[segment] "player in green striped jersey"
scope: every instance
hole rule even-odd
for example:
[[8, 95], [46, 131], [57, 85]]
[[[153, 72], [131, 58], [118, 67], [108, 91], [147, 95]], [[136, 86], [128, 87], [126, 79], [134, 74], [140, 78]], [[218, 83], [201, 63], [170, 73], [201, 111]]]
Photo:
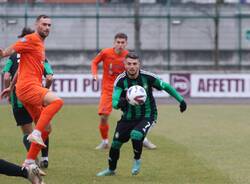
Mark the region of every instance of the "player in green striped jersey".
[[[112, 101], [113, 108], [117, 109], [121, 109], [123, 113], [120, 120], [117, 123], [116, 129], [114, 135], [112, 144], [109, 153], [109, 168], [102, 171], [97, 174], [97, 176], [107, 176], [114, 175], [120, 153], [120, 149], [123, 143], [124, 143], [131, 139], [134, 153], [134, 163], [131, 172], [133, 176], [139, 173], [141, 165], [142, 144], [143, 140], [151, 126], [156, 122], [157, 118], [157, 108], [153, 94], [153, 88], [160, 90], [164, 90], [177, 100], [180, 104], [180, 111], [183, 112], [185, 111], [187, 107], [186, 103], [181, 95], [169, 84], [165, 82], [159, 78], [155, 75], [151, 73], [140, 69], [140, 63], [139, 58], [134, 52], [130, 52], [126, 57], [125, 63], [125, 67], [126, 71], [119, 75], [116, 80], [114, 84], [114, 90], [113, 94]], [[147, 98], [144, 104], [134, 106], [129, 104], [126, 99], [126, 93], [129, 87], [134, 85], [140, 85], [145, 89], [147, 94]]]

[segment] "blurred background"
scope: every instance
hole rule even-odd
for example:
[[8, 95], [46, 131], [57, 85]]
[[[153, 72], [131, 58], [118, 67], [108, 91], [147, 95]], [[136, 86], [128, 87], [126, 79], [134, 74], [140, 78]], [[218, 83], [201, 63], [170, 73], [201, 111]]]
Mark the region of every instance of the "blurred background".
[[145, 68], [149, 68], [155, 72], [192, 70], [197, 71], [217, 70], [222, 71], [249, 71], [250, 67], [249, 55], [250, 43], [250, 0], [0, 0], [0, 33], [1, 47], [5, 47], [12, 43], [17, 39], [16, 37], [24, 26], [29, 26], [33, 27], [35, 17], [40, 14], [47, 14], [53, 18], [52, 32], [46, 41], [47, 56], [53, 67], [56, 72], [65, 72], [69, 73], [74, 72], [89, 72], [91, 60], [98, 51], [103, 48], [112, 46], [114, 34], [118, 32], [124, 32], [128, 34], [129, 38], [129, 43], [128, 48], [135, 50], [140, 53]]
[[[143, 64], [143, 68], [159, 74], [174, 73], [188, 73], [189, 76], [183, 76], [193, 82], [193, 85], [188, 84], [191, 89], [195, 82], [190, 74], [230, 74], [234, 73], [237, 76], [222, 76], [219, 80], [226, 78], [230, 81], [243, 73], [243, 77], [236, 80], [244, 80], [243, 84], [231, 84], [228, 80], [226, 85], [228, 89], [235, 85], [234, 96], [238, 95], [237, 87], [241, 85], [245, 97], [250, 95], [250, 75], [248, 75], [250, 68], [250, 0], [0, 0], [0, 47], [4, 48], [16, 41], [18, 35], [24, 26], [29, 26], [34, 27], [34, 22], [37, 15], [46, 14], [50, 16], [53, 20], [51, 34], [46, 40], [46, 54], [55, 72], [61, 74], [90, 74], [91, 59], [103, 48], [108, 47], [112, 47], [114, 35], [118, 32], [123, 32], [127, 34], [129, 38], [128, 43], [128, 49], [135, 50], [140, 54]], [[220, 84], [219, 90], [225, 95], [225, 90], [220, 90], [226, 84]], [[4, 62], [0, 62], [0, 69], [4, 66]], [[196, 86], [200, 86], [200, 78]], [[213, 81], [213, 84], [216, 88], [217, 83]], [[183, 80], [178, 77], [173, 80]], [[186, 88], [179, 82], [179, 86]], [[172, 83], [171, 75], [169, 81]], [[178, 88], [178, 84], [174, 87]]]

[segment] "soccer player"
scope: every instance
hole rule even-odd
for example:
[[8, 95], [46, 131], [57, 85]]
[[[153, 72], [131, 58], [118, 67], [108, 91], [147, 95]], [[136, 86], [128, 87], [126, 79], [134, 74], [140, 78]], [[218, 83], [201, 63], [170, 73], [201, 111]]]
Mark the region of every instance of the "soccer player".
[[0, 159], [0, 174], [5, 174], [3, 175], [11, 176], [22, 177], [29, 180], [32, 184], [45, 184], [42, 180], [41, 176], [45, 176], [46, 175], [43, 171], [39, 169], [37, 165], [33, 164], [28, 167], [23, 168], [17, 165], [6, 161], [2, 159]]
[[[112, 104], [115, 109], [121, 109], [123, 113], [120, 120], [117, 123], [116, 129], [114, 135], [112, 144], [109, 153], [109, 168], [102, 171], [97, 174], [97, 176], [107, 176], [114, 175], [117, 166], [117, 162], [119, 158], [121, 146], [131, 138], [134, 154], [134, 161], [131, 172], [133, 176], [134, 175], [138, 174], [140, 170], [141, 164], [141, 160], [142, 148], [143, 140], [147, 133], [150, 127], [156, 122], [157, 118], [157, 109], [156, 105], [155, 100], [152, 93], [153, 88], [160, 90], [164, 90], [176, 99], [180, 104], [180, 111], [183, 112], [185, 111], [187, 106], [182, 96], [169, 84], [163, 81], [157, 77], [153, 74], [146, 71], [140, 70], [140, 62], [138, 57], [136, 53], [130, 52], [126, 57], [125, 63], [125, 67], [126, 71], [119, 75], [116, 80], [114, 84], [114, 90], [112, 100]], [[126, 93], [127, 89], [134, 85], [140, 85], [145, 89], [147, 94], [147, 98], [144, 104], [133, 106], [128, 103], [126, 99]]]
[[[92, 61], [91, 69], [92, 71], [93, 79], [96, 80], [98, 79], [97, 71], [98, 73], [98, 65], [103, 61], [103, 67], [102, 88], [101, 95], [98, 109], [98, 113], [100, 117], [100, 121], [99, 128], [102, 139], [102, 142], [95, 149], [105, 149], [109, 148], [108, 139], [109, 126], [108, 122], [108, 118], [112, 110], [112, 101], [113, 85], [115, 80], [118, 75], [124, 71], [124, 61], [127, 54], [129, 50], [126, 50], [127, 42], [128, 38], [126, 34], [122, 33], [117, 33], [114, 38], [114, 47], [110, 48], [103, 49]], [[153, 144], [146, 138], [144, 142], [144, 146], [150, 149], [154, 149], [157, 147]]]
[[[27, 139], [28, 135], [32, 132], [33, 129], [32, 124], [32, 118], [17, 97], [14, 89], [10, 97], [10, 101], [12, 106], [13, 114], [17, 124], [17, 126], [20, 126], [23, 133], [23, 143], [27, 151], [28, 151], [30, 147], [30, 143]], [[20, 54], [16, 53], [15, 53], [10, 56], [5, 65], [3, 69], [4, 77], [4, 82], [5, 88], [9, 87], [11, 80], [14, 76], [18, 68], [18, 65], [20, 61]], [[46, 79], [46, 83], [45, 85], [47, 89], [51, 86], [53, 78], [53, 71], [47, 60], [45, 60], [44, 65], [44, 76]], [[48, 154], [49, 142], [49, 138], [45, 141], [46, 147], [41, 150], [42, 155], [39, 166], [46, 169], [48, 166]], [[17, 38], [21, 38], [29, 34], [34, 33], [34, 32], [35, 31], [28, 27], [24, 27], [21, 34]], [[49, 131], [51, 132], [51, 127], [49, 127]]]
[[39, 15], [36, 19], [35, 25], [36, 27], [35, 33], [30, 34], [25, 36], [9, 47], [4, 50], [0, 49], [0, 57], [5, 57], [10, 55], [16, 52], [22, 55], [21, 56], [18, 71], [9, 87], [5, 89], [1, 94], [1, 98], [7, 97], [13, 89], [15, 83], [16, 90], [16, 94], [18, 98], [23, 104], [31, 116], [36, 125], [34, 129], [27, 139], [32, 142], [25, 161], [24, 162], [23, 166], [27, 166], [34, 163], [42, 147], [47, 147], [44, 143], [47, 139], [49, 134], [48, 127], [52, 118], [60, 110], [63, 105], [63, 100], [58, 97], [48, 89], [42, 86], [42, 78], [44, 70], [45, 52], [44, 40], [49, 34], [51, 26], [51, 19], [46, 15]]

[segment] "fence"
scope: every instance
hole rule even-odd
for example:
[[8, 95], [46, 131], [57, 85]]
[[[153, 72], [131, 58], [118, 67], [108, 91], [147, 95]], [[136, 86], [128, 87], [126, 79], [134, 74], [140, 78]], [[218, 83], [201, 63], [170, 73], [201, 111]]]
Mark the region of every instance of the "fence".
[[225, 71], [230, 70], [245, 71], [250, 69], [249, 55], [250, 43], [250, 6], [246, 4], [228, 4], [224, 5], [208, 4], [198, 4], [190, 3], [186, 4], [178, 3], [171, 3], [171, 1], [161, 1], [161, 3], [148, 4], [124, 3], [100, 3], [97, 0], [95, 4], [61, 4], [31, 3], [27, 2], [21, 4], [9, 3], [0, 3], [0, 37], [1, 43], [0, 47], [6, 47], [17, 39], [16, 38], [23, 26], [32, 26], [34, 22], [35, 17], [40, 14], [48, 14], [53, 20], [53, 25], [51, 33], [46, 42], [47, 52], [48, 57], [55, 69], [59, 71], [80, 72], [89, 69], [90, 61], [99, 50], [105, 47], [111, 47], [114, 34], [118, 32], [124, 32], [128, 34], [129, 38], [129, 43], [128, 48], [138, 51], [142, 58], [144, 66], [156, 71], [195, 70], [221, 70]]

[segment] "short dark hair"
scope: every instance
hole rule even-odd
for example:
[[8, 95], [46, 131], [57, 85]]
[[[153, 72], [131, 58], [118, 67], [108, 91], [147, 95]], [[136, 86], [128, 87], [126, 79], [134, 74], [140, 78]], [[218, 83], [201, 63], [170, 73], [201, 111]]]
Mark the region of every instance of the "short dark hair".
[[139, 60], [139, 57], [137, 53], [133, 51], [130, 51], [126, 56], [126, 58], [137, 59]]
[[127, 40], [128, 38], [128, 36], [124, 33], [120, 32], [116, 34], [114, 38], [114, 39], [121, 38]]
[[51, 18], [47, 15], [43, 14], [41, 15], [39, 15], [36, 19], [36, 21], [37, 23], [40, 19], [45, 18], [43, 19], [47, 18]]
[[17, 38], [21, 38], [27, 35], [35, 32], [34, 30], [29, 27], [24, 27], [22, 30], [21, 34], [17, 36], [19, 37]]

